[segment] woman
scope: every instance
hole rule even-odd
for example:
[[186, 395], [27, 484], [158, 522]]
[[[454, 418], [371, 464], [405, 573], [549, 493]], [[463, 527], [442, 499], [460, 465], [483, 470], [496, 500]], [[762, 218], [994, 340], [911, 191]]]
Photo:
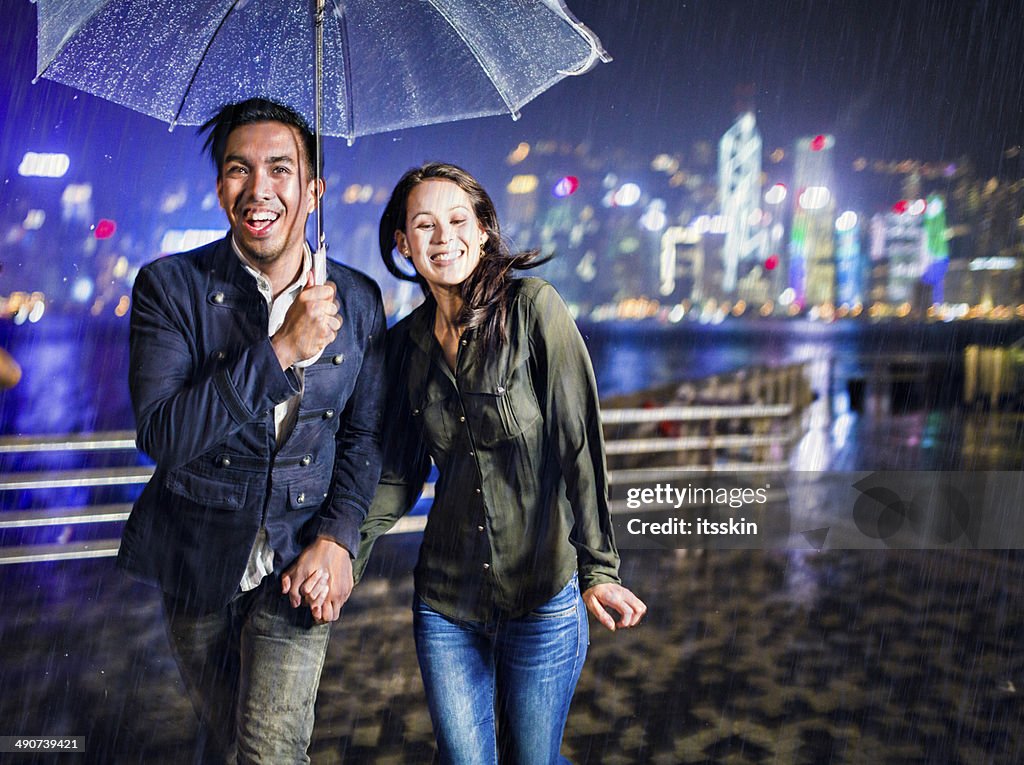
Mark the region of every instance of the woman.
[[[389, 392], [384, 430], [385, 469], [363, 530], [356, 575], [361, 573], [374, 541], [412, 507], [434, 460], [439, 474], [415, 573], [414, 631], [418, 657], [442, 762], [472, 765], [496, 761], [533, 764], [557, 762], [569, 705], [589, 644], [585, 606], [610, 630], [637, 625], [647, 607], [620, 583], [607, 501], [607, 485], [596, 386], [587, 350], [565, 305], [550, 285], [536, 278], [513, 279], [510, 272], [539, 265], [533, 252], [512, 256], [502, 241], [493, 202], [474, 178], [456, 166], [434, 163], [407, 172], [397, 185], [380, 222], [380, 250], [387, 268], [398, 277], [417, 279], [426, 293], [426, 302], [387, 333]], [[412, 266], [414, 277], [396, 266], [394, 250]]]

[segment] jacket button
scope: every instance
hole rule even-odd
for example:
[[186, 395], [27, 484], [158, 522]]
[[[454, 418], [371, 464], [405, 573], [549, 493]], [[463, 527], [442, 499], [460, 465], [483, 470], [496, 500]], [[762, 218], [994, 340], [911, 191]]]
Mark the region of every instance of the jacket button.
[[463, 346], [467, 346], [468, 344], [468, 340], [466, 339], [462, 339], [461, 341], [461, 345]]
[[226, 357], [226, 353], [221, 350], [219, 350], [214, 353], [214, 358], [219, 361], [224, 359]]
[[484, 563], [482, 566], [483, 570], [485, 571], [489, 570], [490, 567], [489, 563]]
[[475, 494], [479, 495], [482, 493], [482, 489], [478, 487], [474, 490], [475, 492]]
[[296, 502], [297, 504], [301, 504], [305, 502], [305, 497], [304, 493], [300, 492], [296, 497]]
[[498, 395], [502, 395], [504, 394], [506, 389], [502, 386], [498, 386], [496, 390], [496, 391]]
[[218, 463], [220, 467], [225, 468], [229, 467], [231, 464], [230, 458], [226, 456], [219, 457]]
[[224, 293], [220, 292], [214, 292], [211, 297], [212, 301], [217, 304], [222, 304], [225, 298]]
[[484, 526], [480, 525], [479, 524], [477, 528], [478, 532], [482, 532], [485, 530]]
[[337, 354], [332, 357], [332, 363], [335, 365], [340, 365], [344, 360], [344, 354]]
[[335, 412], [333, 409], [329, 409], [324, 412], [323, 417], [325, 419], [331, 419], [335, 416]]
[[311, 455], [304, 455], [300, 460], [300, 465], [304, 467], [309, 465], [311, 462]]
[[474, 457], [475, 456], [475, 452], [471, 450], [470, 452], [469, 450], [469, 455], [470, 457]]
[[465, 416], [460, 416], [459, 418], [459, 422], [463, 424], [466, 420]]
[[412, 411], [412, 415], [415, 416], [419, 416], [420, 412], [420, 410], [419, 409], [415, 409]]

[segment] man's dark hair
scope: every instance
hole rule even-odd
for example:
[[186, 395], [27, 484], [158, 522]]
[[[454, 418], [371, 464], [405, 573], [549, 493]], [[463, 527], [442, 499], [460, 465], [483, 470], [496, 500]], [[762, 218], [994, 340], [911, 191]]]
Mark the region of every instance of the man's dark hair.
[[314, 158], [316, 154], [316, 139], [304, 118], [297, 112], [289, 107], [264, 98], [252, 98], [238, 103], [225, 105], [211, 118], [199, 128], [199, 134], [208, 133], [203, 148], [209, 151], [219, 178], [221, 171], [228, 138], [233, 130], [244, 125], [265, 122], [277, 122], [297, 128], [303, 140], [306, 168], [311, 178], [314, 174]]

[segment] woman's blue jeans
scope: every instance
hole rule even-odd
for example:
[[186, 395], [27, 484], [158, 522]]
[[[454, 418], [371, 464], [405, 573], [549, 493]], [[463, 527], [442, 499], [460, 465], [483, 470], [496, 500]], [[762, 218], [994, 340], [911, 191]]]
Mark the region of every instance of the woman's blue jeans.
[[571, 701], [587, 652], [588, 628], [586, 611], [575, 576], [559, 594], [527, 615], [516, 619], [497, 618], [487, 622], [456, 621], [443, 616], [416, 598], [414, 604], [414, 631], [418, 658], [441, 760], [445, 765], [547, 765], [566, 761], [558, 754]]

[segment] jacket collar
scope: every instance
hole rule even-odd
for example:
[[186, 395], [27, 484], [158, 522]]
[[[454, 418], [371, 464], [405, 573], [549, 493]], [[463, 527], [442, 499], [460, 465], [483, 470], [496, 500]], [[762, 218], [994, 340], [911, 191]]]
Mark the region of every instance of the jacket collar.
[[243, 289], [249, 287], [251, 291], [257, 291], [255, 281], [247, 272], [235, 252], [231, 242], [231, 232], [229, 231], [224, 238], [219, 241], [204, 254], [203, 268], [212, 275], [214, 279]]

